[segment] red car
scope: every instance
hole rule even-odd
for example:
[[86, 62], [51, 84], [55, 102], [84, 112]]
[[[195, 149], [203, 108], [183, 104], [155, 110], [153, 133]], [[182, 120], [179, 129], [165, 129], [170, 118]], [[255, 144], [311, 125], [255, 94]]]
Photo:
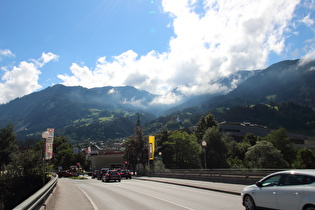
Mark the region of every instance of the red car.
[[66, 177], [72, 177], [75, 175], [73, 173], [66, 171], [60, 171], [57, 173], [59, 178]]
[[104, 174], [106, 175], [102, 177], [102, 181], [105, 182], [105, 181], [108, 182], [111, 180], [115, 180], [114, 181], [118, 180], [119, 182], [121, 181], [121, 177], [120, 173], [116, 170], [108, 170], [106, 174]]

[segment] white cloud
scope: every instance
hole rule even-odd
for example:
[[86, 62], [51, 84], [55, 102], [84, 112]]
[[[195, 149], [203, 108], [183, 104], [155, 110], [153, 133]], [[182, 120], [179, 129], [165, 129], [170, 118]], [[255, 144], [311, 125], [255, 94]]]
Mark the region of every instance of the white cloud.
[[177, 102], [182, 100], [182, 96], [177, 95], [171, 92], [166, 94], [153, 98], [155, 99], [150, 103], [151, 105], [166, 104], [173, 104], [177, 103]]
[[41, 72], [38, 68], [43, 66], [48, 62], [59, 57], [51, 53], [46, 53], [48, 54], [43, 53], [41, 57], [37, 60], [32, 60], [32, 62], [28, 62], [24, 61], [20, 62], [18, 66], [14, 66], [10, 71], [5, 67], [1, 67], [6, 71], [2, 77], [4, 83], [0, 83], [0, 103], [5, 103], [17, 97], [20, 97], [29, 94], [42, 87], [38, 82], [39, 76]]
[[304, 56], [302, 56], [304, 57], [300, 60], [299, 65], [304, 65], [310, 62], [310, 61], [314, 61], [315, 59], [315, 50], [314, 50], [312, 51], [311, 51]]
[[38, 60], [31, 59], [31, 61], [39, 67], [42, 67], [47, 63], [53, 60], [57, 61], [59, 58], [59, 56], [49, 52], [50, 53], [42, 53], [42, 54], [41, 58], [37, 59]]
[[[201, 2], [197, 0], [162, 0], [163, 11], [171, 17], [173, 21], [167, 26], [173, 28], [175, 36], [170, 38], [168, 51], [163, 53], [152, 51], [142, 56], [131, 50], [125, 52], [118, 56], [113, 57], [113, 61], [109, 62], [106, 57], [98, 58], [95, 69], [73, 63], [70, 69], [73, 75], [58, 75], [65, 85], [79, 85], [90, 88], [109, 85], [118, 86], [131, 85], [162, 96], [157, 98], [155, 102], [172, 103], [182, 99], [170, 92], [175, 88], [186, 95], [193, 95], [205, 93], [212, 93], [226, 89], [217, 85], [209, 85], [209, 81], [220, 76], [225, 76], [238, 70], [263, 68], [271, 51], [280, 55], [284, 50], [286, 37], [285, 33], [291, 21], [296, 6], [300, 0], [275, 0], [271, 1], [259, 0], [207, 0]], [[311, 22], [306, 18], [304, 22]]]
[[8, 49], [3, 49], [5, 50], [0, 50], [0, 55], [2, 56], [6, 56], [10, 57], [14, 56], [12, 57], [16, 56]]
[[8, 49], [1, 50], [0, 48], [0, 62], [3, 58], [4, 57], [15, 57], [15, 55]]
[[309, 27], [312, 27], [313, 23], [314, 25], [314, 20], [310, 18], [310, 14], [308, 14], [308, 15], [304, 17], [301, 21], [302, 22]]

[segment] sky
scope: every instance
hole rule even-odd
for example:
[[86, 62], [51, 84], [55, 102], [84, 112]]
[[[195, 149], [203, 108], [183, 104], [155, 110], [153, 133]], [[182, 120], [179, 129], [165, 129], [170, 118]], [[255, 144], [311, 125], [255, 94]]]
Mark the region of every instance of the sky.
[[57, 84], [90, 88], [108, 86], [131, 86], [159, 95], [153, 103], [171, 104], [181, 101], [183, 96], [210, 94], [228, 90], [218, 84], [208, 84], [217, 78], [230, 75], [239, 70], [255, 70], [265, 68], [272, 64], [283, 60], [300, 59], [304, 61], [315, 59], [315, 0], [162, 0], [4, 0], [0, 0], [0, 104], [7, 103], [12, 100]]

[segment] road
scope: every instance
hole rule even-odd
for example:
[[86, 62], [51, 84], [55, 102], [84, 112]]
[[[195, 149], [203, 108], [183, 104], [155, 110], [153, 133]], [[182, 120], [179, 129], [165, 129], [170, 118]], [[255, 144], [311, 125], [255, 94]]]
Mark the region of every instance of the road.
[[235, 195], [207, 190], [183, 186], [169, 184], [149, 181], [137, 180], [136, 179], [128, 180], [123, 179], [121, 182], [103, 182], [94, 179], [78, 180], [63, 178], [58, 180], [58, 191], [56, 199], [55, 209], [92, 209], [96, 210], [107, 209], [129, 209], [147, 209], [151, 210], [158, 209], [169, 210], [184, 209], [208, 209], [221, 210], [232, 209], [236, 210], [245, 208], [241, 204], [241, 200], [240, 195]]

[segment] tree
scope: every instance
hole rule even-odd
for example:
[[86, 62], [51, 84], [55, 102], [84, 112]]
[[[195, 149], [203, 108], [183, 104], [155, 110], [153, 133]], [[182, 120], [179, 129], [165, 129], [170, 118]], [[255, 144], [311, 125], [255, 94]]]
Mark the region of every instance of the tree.
[[255, 135], [251, 133], [247, 133], [244, 138], [243, 141], [244, 142], [250, 144], [251, 146], [255, 145], [258, 140], [261, 140], [260, 137], [256, 136]]
[[41, 176], [42, 174], [42, 160], [43, 158], [42, 151], [37, 151], [34, 146], [34, 148], [26, 150], [21, 150], [14, 153], [14, 158], [11, 164], [13, 167], [16, 173], [26, 177], [29, 176], [36, 176], [34, 175]]
[[132, 167], [133, 172], [135, 173], [136, 167], [136, 166], [138, 163], [138, 154], [136, 150], [136, 139], [134, 138], [129, 138], [128, 140], [124, 142], [124, 144], [125, 148], [126, 148], [123, 156], [124, 160], [128, 161], [128, 162]]
[[17, 146], [16, 145], [16, 137], [14, 131], [14, 127], [12, 124], [8, 124], [7, 127], [1, 129], [0, 132], [0, 171], [2, 171], [3, 167], [8, 164], [9, 164], [12, 159], [12, 155], [16, 150]]
[[201, 144], [202, 139], [207, 129], [213, 127], [218, 127], [218, 125], [216, 121], [215, 120], [214, 116], [212, 114], [208, 114], [206, 117], [202, 116], [197, 124], [196, 123], [196, 128], [194, 130], [194, 134], [196, 135], [198, 143]]
[[249, 168], [285, 168], [289, 166], [289, 165], [285, 160], [282, 155], [280, 151], [273, 146], [273, 144], [267, 141], [263, 140], [264, 141], [259, 141], [253, 146], [249, 148], [245, 155], [245, 159], [246, 163]]
[[181, 131], [173, 131], [169, 137], [170, 143], [171, 141], [173, 146], [172, 157], [173, 167], [178, 168], [183, 168], [181, 169], [188, 168], [200, 168], [200, 163], [199, 156], [201, 152], [201, 148], [197, 141], [196, 137], [192, 134], [189, 134], [185, 132]]
[[173, 159], [174, 143], [169, 141], [169, 133], [167, 129], [163, 129], [160, 134], [159, 133], [156, 137], [156, 146], [157, 144], [156, 151], [157, 153], [160, 152], [162, 153], [162, 161], [166, 168], [172, 168], [173, 166]]
[[67, 141], [66, 137], [62, 136], [54, 138], [53, 151], [54, 152], [53, 157], [53, 161], [56, 167], [60, 166], [64, 169], [66, 169], [75, 164], [74, 156], [73, 151], [72, 145]]
[[130, 138], [126, 143], [126, 148], [124, 156], [125, 160], [129, 162], [130, 164], [134, 164], [135, 165], [139, 163], [142, 164], [144, 171], [149, 158], [148, 152], [149, 152], [148, 138], [144, 137], [142, 128], [140, 123], [140, 119], [138, 115], [138, 119], [137, 124], [134, 130], [135, 130], [135, 136], [130, 137]]
[[141, 126], [137, 126], [135, 129], [135, 133], [136, 135], [134, 136], [136, 144], [136, 151], [138, 155], [138, 160], [140, 164], [142, 164], [144, 171], [145, 169], [149, 159], [149, 153], [148, 155], [149, 149], [148, 138], [145, 138], [143, 134], [143, 131]]
[[307, 148], [303, 149], [299, 149], [297, 152], [296, 160], [294, 161], [293, 166], [295, 168], [310, 169], [315, 168], [315, 153], [310, 149], [306, 149]]
[[227, 161], [227, 154], [228, 150], [226, 140], [227, 136], [224, 135], [220, 132], [218, 127], [214, 126], [207, 129], [202, 139], [204, 141], [207, 143], [206, 150], [206, 158], [207, 168], [219, 168], [226, 167], [228, 166]]
[[293, 162], [295, 158], [296, 154], [296, 152], [294, 148], [293, 143], [290, 142], [289, 139], [286, 134], [286, 130], [283, 128], [281, 128], [277, 130], [274, 130], [269, 134], [264, 139], [272, 143], [274, 147], [280, 151], [286, 161], [291, 165]]
[[234, 168], [242, 168], [244, 167], [244, 163], [245, 155], [248, 150], [251, 146], [251, 144], [245, 141], [239, 143], [234, 140], [230, 140], [227, 144], [228, 148], [228, 157], [227, 161], [229, 165], [230, 166]]

